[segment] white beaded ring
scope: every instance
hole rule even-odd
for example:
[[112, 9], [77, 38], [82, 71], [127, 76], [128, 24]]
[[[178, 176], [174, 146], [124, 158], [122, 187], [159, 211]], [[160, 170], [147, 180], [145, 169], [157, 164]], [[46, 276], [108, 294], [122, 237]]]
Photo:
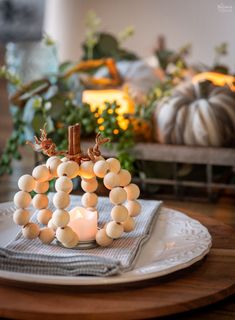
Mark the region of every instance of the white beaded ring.
[[[13, 217], [15, 223], [23, 227], [22, 232], [27, 239], [34, 239], [38, 237], [44, 244], [48, 244], [52, 242], [55, 237], [67, 248], [72, 248], [78, 245], [79, 240], [77, 234], [68, 226], [70, 218], [69, 212], [66, 210], [70, 203], [70, 193], [73, 187], [72, 178], [79, 176], [81, 177], [81, 187], [85, 192], [82, 197], [81, 201], [84, 208], [93, 208], [97, 207], [98, 197], [95, 192], [98, 186], [97, 178], [101, 178], [106, 188], [110, 190], [109, 197], [113, 207], [110, 213], [111, 217], [111, 221], [107, 222], [104, 228], [97, 230], [96, 239], [97, 244], [104, 247], [111, 245], [114, 239], [119, 239], [124, 232], [131, 232], [135, 227], [135, 222], [134, 218], [140, 214], [141, 210], [141, 206], [137, 199], [140, 193], [138, 185], [131, 183], [131, 174], [126, 170], [121, 168], [120, 161], [112, 157], [106, 160], [100, 156], [95, 158], [94, 161], [82, 161], [80, 166], [74, 161], [53, 156], [47, 159], [46, 165], [37, 166], [33, 171], [32, 175], [24, 175], [19, 179], [18, 183], [20, 191], [15, 194], [14, 201], [17, 208]], [[53, 203], [56, 209], [53, 212], [47, 208], [49, 202], [46, 193], [49, 187], [49, 179], [56, 178], [55, 188], [56, 192], [53, 198]], [[45, 225], [41, 229], [37, 224], [30, 222], [30, 213], [27, 209], [31, 202], [31, 200], [34, 207], [39, 210], [37, 215], [37, 219], [40, 224]], [[30, 193], [33, 189], [37, 193], [32, 200]]]

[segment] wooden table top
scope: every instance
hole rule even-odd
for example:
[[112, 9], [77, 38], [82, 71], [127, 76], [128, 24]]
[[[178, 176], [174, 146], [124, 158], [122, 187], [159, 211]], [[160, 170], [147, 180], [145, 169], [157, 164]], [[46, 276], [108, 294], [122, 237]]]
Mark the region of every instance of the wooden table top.
[[[7, 318], [22, 319], [76, 319], [80, 318], [85, 319], [139, 319], [166, 316], [188, 311], [214, 303], [235, 293], [235, 233], [233, 228], [208, 217], [192, 214], [191, 216], [202, 222], [209, 230], [213, 239], [212, 249], [206, 258], [192, 267], [161, 279], [150, 280], [134, 284], [93, 288], [48, 287], [25, 284], [25, 287], [14, 282], [2, 281], [0, 287], [0, 316]], [[192, 313], [188, 319], [193, 319]]]

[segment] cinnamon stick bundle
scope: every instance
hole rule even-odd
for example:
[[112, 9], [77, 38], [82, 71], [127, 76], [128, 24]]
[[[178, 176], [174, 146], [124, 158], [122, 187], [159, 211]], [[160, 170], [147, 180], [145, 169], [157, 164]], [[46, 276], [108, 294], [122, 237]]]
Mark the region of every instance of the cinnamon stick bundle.
[[80, 140], [80, 124], [77, 123], [77, 124], [68, 127], [68, 154], [71, 155], [77, 155], [81, 153]]

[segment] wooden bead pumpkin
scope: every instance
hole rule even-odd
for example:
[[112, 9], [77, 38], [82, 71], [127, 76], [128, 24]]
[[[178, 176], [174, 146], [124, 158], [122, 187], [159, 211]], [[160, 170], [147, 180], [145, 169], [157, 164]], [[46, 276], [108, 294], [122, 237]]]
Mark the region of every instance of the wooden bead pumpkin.
[[[100, 140], [96, 139], [95, 148], [88, 148], [88, 155], [81, 155], [81, 152], [72, 145], [73, 153], [64, 153], [72, 160], [62, 161], [54, 156], [57, 152], [53, 149], [52, 155], [47, 161], [47, 165], [41, 165], [34, 168], [32, 176], [24, 175], [19, 180], [19, 185], [20, 191], [15, 194], [14, 201], [17, 208], [14, 214], [14, 222], [22, 226], [22, 232], [24, 237], [31, 240], [38, 238], [45, 244], [50, 244], [56, 238], [65, 248], [72, 248], [78, 245], [79, 242], [87, 242], [96, 240], [97, 244], [104, 246], [110, 245], [114, 239], [121, 237], [123, 232], [131, 232], [135, 226], [133, 217], [136, 217], [140, 213], [141, 207], [140, 203], [136, 200], [139, 196], [139, 188], [135, 184], [131, 183], [131, 174], [126, 170], [122, 169], [119, 160], [112, 158], [106, 159], [100, 158], [99, 145], [104, 143], [104, 139]], [[98, 197], [95, 192], [98, 186], [97, 178], [102, 178], [106, 188], [110, 190], [109, 198], [110, 202], [114, 205], [110, 213], [111, 218], [106, 227], [98, 231], [96, 205], [97, 207]], [[81, 187], [85, 191], [81, 200], [83, 208], [76, 207], [69, 211], [70, 199], [70, 193], [73, 187], [71, 179], [78, 176], [81, 178]], [[96, 216], [93, 239], [85, 240], [84, 232], [80, 230], [75, 232], [76, 228], [70, 221], [78, 222], [79, 219], [92, 221], [90, 213], [94, 211]], [[48, 197], [45, 193], [48, 188], [52, 168], [56, 177], [55, 187], [56, 191], [52, 200], [54, 207], [53, 213], [48, 207], [49, 201]], [[37, 221], [41, 224], [48, 226], [41, 228], [35, 223], [30, 221], [30, 213], [26, 208], [30, 205], [31, 199], [30, 191], [33, 190], [39, 192], [33, 197], [32, 202], [35, 209], [38, 209], [37, 216]], [[77, 125], [70, 127], [68, 135], [71, 137], [74, 132], [76, 133]], [[78, 136], [74, 134], [72, 141], [77, 143]], [[43, 131], [43, 138], [47, 135]], [[71, 149], [71, 142], [68, 149]], [[76, 155], [78, 158], [76, 162]]]
[[155, 139], [159, 142], [165, 144], [176, 144], [193, 145], [218, 147], [228, 145], [235, 136], [235, 93], [231, 91], [228, 87], [218, 87], [207, 81], [200, 83], [186, 83], [177, 87], [171, 96], [162, 100], [156, 107], [154, 114]]

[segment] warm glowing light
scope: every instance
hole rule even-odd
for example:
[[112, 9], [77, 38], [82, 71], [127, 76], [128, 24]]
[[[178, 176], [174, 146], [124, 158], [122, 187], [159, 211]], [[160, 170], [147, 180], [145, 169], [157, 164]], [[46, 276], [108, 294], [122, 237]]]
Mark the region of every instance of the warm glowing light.
[[80, 241], [87, 241], [94, 240], [97, 232], [98, 214], [96, 210], [93, 211], [91, 210], [80, 207], [76, 207], [69, 212], [70, 216], [70, 221], [68, 225], [76, 232]]
[[99, 125], [99, 130], [101, 131], [105, 131], [103, 130], [105, 129], [103, 125], [101, 125], [100, 127]]
[[198, 82], [202, 81], [207, 80], [211, 81], [212, 83], [218, 86], [221, 86], [228, 85], [231, 90], [234, 91], [235, 91], [235, 77], [231, 75], [227, 75], [219, 73], [213, 72], [204, 72], [198, 74], [193, 77], [193, 82]]
[[97, 121], [98, 124], [102, 124], [104, 121], [104, 119], [103, 118], [99, 118]]
[[[118, 122], [121, 128], [125, 130], [127, 128], [129, 121], [123, 117], [123, 114], [130, 114], [134, 113], [134, 103], [128, 94], [125, 90], [115, 89], [107, 89], [103, 90], [87, 90], [83, 91], [83, 95], [82, 99], [83, 103], [87, 103], [91, 106], [91, 111], [94, 112], [98, 107], [98, 113], [101, 114], [105, 106], [105, 102], [113, 103], [115, 101], [120, 107], [117, 111], [119, 115], [118, 120]], [[109, 114], [113, 114], [113, 110], [109, 108], [108, 112]]]
[[116, 136], [119, 132], [119, 130], [118, 129], [114, 129], [113, 132]]

